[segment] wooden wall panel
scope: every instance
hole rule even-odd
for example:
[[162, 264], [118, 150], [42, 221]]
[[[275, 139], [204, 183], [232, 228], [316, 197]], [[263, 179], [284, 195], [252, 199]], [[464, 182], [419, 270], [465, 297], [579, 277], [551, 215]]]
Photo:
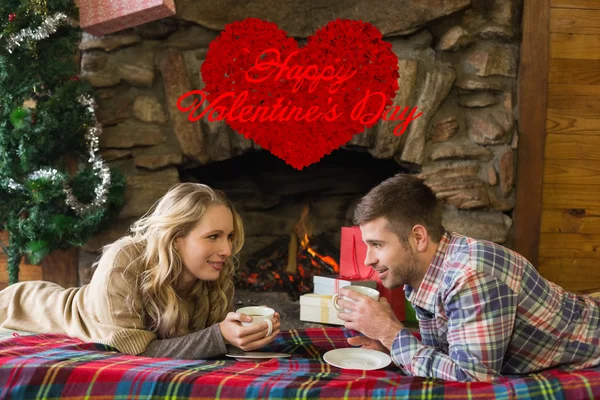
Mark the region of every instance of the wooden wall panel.
[[600, 209], [600, 185], [584, 185], [564, 184], [544, 183], [543, 188], [543, 208], [559, 208], [563, 209], [578, 208], [586, 209], [590, 208], [595, 209]]
[[600, 162], [595, 162], [583, 159], [546, 159], [544, 170], [544, 182], [550, 182], [554, 184], [572, 184], [585, 186], [586, 185], [600, 185]]
[[546, 124], [541, 221], [540, 225], [538, 269], [543, 276], [568, 290], [578, 292], [600, 291], [600, 0], [552, 0], [550, 15], [550, 57], [549, 61]]
[[600, 129], [597, 135], [581, 135], [547, 134], [546, 139], [545, 158], [550, 159], [559, 160], [563, 159], [568, 160], [587, 160], [600, 161]]
[[565, 258], [598, 258], [600, 250], [600, 234], [583, 234], [561, 233], [541, 233], [540, 238], [540, 248], [539, 253], [540, 257]]
[[540, 265], [538, 269], [541, 275], [553, 282], [559, 283], [564, 289], [575, 292], [583, 292], [600, 291], [600, 268], [598, 268], [598, 258], [542, 258], [540, 260]]
[[569, 135], [573, 134], [580, 135], [600, 135], [600, 114], [584, 110], [580, 110], [574, 113], [572, 110], [556, 109], [548, 108], [547, 112], [546, 127], [546, 132], [554, 134], [564, 134]]
[[551, 8], [565, 8], [586, 9], [596, 9], [600, 10], [600, 1], [596, 0], [551, 0]]
[[583, 62], [578, 59], [555, 58], [550, 60], [549, 78], [548, 79], [549, 83], [577, 84], [582, 85], [600, 85], [600, 60], [586, 60]]
[[[36, 265], [28, 264], [21, 262], [19, 272], [19, 281], [32, 280], [42, 280], [42, 268], [40, 265]], [[8, 286], [7, 256], [4, 252], [0, 250], [0, 290]], [[8, 243], [8, 232], [0, 232], [0, 239], [6, 246]]]
[[[593, 234], [600, 234], [600, 209], [583, 209], [579, 208], [565, 209], [559, 209], [547, 208], [542, 211], [541, 228], [541, 232], [550, 233], [570, 233]], [[600, 271], [600, 263], [598, 267]]]
[[589, 34], [600, 34], [600, 10], [557, 8], [551, 9], [550, 26], [550, 32], [555, 33], [568, 33]]
[[[73, 287], [78, 285], [78, 249], [73, 247], [66, 251], [62, 251], [58, 250], [53, 252], [45, 258], [40, 265], [36, 265], [28, 264], [22, 261], [19, 270], [19, 282], [31, 280], [43, 280], [53, 282], [65, 287]], [[0, 290], [8, 286], [7, 256], [0, 250]], [[0, 232], [0, 238], [6, 245], [8, 242], [8, 232]]]
[[600, 85], [582, 85], [560, 84], [548, 84], [548, 108], [555, 108], [560, 109], [573, 110], [572, 115], [576, 116], [578, 111], [583, 111], [587, 113], [595, 113], [600, 114]]
[[597, 35], [566, 34], [560, 33], [550, 33], [550, 58], [569, 58], [583, 60], [596, 60], [600, 59], [600, 42]]
[[42, 262], [42, 272], [43, 280], [54, 282], [66, 288], [78, 286], [78, 248], [72, 247], [67, 250], [57, 250], [46, 256]]

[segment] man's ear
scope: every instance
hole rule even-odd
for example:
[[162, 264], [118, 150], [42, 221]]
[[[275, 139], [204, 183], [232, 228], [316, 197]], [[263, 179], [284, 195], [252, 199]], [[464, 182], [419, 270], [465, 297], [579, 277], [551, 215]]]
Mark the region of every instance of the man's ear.
[[420, 225], [414, 225], [411, 232], [414, 238], [416, 250], [419, 252], [424, 252], [427, 250], [430, 239], [427, 230], [424, 226]]

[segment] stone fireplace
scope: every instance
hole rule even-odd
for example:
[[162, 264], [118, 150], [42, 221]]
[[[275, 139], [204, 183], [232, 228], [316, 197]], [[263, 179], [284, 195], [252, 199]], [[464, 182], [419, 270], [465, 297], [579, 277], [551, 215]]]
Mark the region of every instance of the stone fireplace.
[[[521, 1], [517, 0], [433, 0], [414, 2], [408, 0], [336, 2], [257, 1], [253, 2], [176, 0], [177, 16], [102, 37], [84, 34], [81, 44], [81, 76], [97, 89], [99, 101], [98, 118], [105, 128], [100, 141], [102, 157], [127, 174], [127, 204], [111, 228], [87, 242], [80, 252], [80, 283], [87, 283], [91, 276], [90, 267], [103, 245], [117, 238], [175, 183], [186, 181], [202, 182], [226, 191], [244, 219], [247, 243], [240, 257], [242, 267], [277, 240], [293, 237], [302, 214], [311, 227], [311, 237], [319, 237], [325, 247], [339, 252], [340, 228], [351, 224], [352, 211], [357, 200], [373, 186], [400, 171], [423, 176], [445, 206], [444, 223], [446, 229], [509, 245], [514, 203], [515, 154], [518, 143], [516, 124], [516, 77], [519, 50]], [[416, 107], [424, 115], [411, 123], [401, 137], [392, 134], [397, 123], [381, 121], [320, 161], [299, 172], [220, 122], [189, 122], [186, 114], [177, 111], [176, 100], [187, 91], [204, 88], [199, 71], [209, 44], [227, 23], [251, 16], [275, 22], [300, 42], [331, 19], [342, 18], [366, 20], [379, 28], [399, 59], [399, 88], [393, 105]]]

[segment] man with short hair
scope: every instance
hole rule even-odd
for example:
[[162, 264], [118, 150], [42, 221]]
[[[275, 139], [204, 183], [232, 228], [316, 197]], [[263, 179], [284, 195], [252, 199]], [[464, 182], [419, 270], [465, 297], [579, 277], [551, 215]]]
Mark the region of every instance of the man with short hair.
[[432, 191], [419, 179], [411, 175], [400, 174], [384, 181], [361, 199], [354, 214], [354, 223], [359, 225], [367, 248], [365, 263], [377, 272], [385, 287], [392, 289], [404, 286], [405, 294], [415, 309], [419, 322], [421, 341], [412, 335], [395, 316], [385, 297], [378, 301], [344, 288], [339, 293], [353, 301], [339, 299], [338, 304], [349, 312], [338, 313], [347, 328], [354, 329], [365, 335], [348, 339], [350, 344], [389, 353], [396, 365], [409, 375], [460, 381], [490, 381], [502, 375], [528, 374], [559, 366], [572, 370], [600, 365], [600, 300], [570, 293], [540, 276], [535, 268], [522, 256], [500, 245], [445, 231], [442, 225], [441, 207]]

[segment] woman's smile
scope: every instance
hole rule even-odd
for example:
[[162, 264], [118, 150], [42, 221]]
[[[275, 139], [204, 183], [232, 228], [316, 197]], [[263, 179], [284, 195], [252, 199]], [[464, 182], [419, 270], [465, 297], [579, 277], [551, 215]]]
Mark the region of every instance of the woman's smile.
[[223, 267], [224, 261], [214, 262], [216, 261], [210, 261], [209, 259], [208, 263], [211, 267], [218, 271], [220, 271]]

